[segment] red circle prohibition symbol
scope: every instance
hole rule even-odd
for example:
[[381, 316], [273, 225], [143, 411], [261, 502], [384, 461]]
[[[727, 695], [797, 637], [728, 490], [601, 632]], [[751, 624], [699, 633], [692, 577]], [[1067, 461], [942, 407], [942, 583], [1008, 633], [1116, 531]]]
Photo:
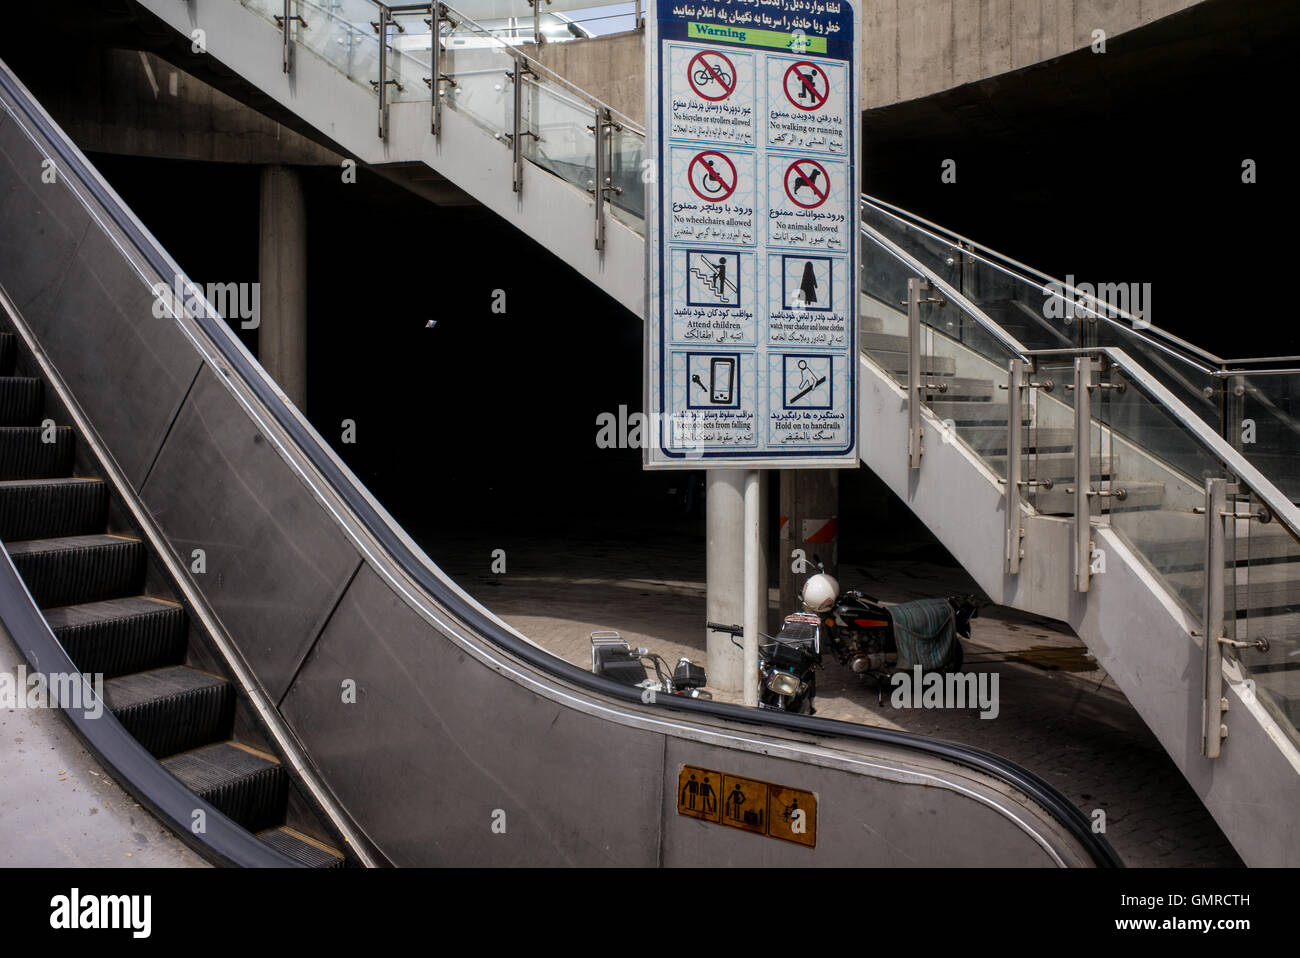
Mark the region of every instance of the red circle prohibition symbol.
[[[807, 158], [794, 161], [787, 169], [784, 180], [785, 191], [790, 200], [798, 206], [805, 209], [813, 209], [823, 204], [830, 194], [829, 177], [824, 167], [815, 161]], [[798, 197], [804, 189], [812, 192], [811, 202], [805, 202]]]
[[[791, 65], [786, 71], [783, 82], [784, 92], [790, 103], [800, 110], [809, 111], [818, 109], [826, 103], [830, 90], [830, 82], [826, 74], [817, 64], [806, 61], [801, 61]], [[815, 78], [811, 78], [802, 68], [807, 68], [819, 77], [825, 92], [819, 92]], [[797, 97], [811, 99], [811, 106], [800, 103]], [[792, 73], [795, 80], [792, 88]]]
[[[688, 81], [695, 94], [708, 101], [716, 102], [727, 99], [735, 89], [737, 81], [736, 69], [731, 60], [719, 52], [709, 50], [697, 53], [689, 62], [687, 66]], [[723, 92], [719, 95], [713, 95], [704, 92], [701, 86], [717, 82]], [[716, 57], [721, 63], [707, 61], [704, 57]]]
[[[727, 156], [717, 151], [704, 151], [693, 157], [687, 171], [688, 182], [693, 192], [702, 199], [708, 202], [721, 202], [729, 198], [736, 188], [738, 177], [735, 166]], [[699, 186], [696, 182], [696, 172], [703, 167]], [[727, 169], [721, 169], [714, 158], [721, 161]]]

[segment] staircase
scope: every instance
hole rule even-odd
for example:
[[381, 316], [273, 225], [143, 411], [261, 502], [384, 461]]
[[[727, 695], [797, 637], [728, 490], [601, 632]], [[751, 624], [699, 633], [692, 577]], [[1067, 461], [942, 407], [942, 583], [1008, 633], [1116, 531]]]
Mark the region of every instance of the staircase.
[[[1047, 317], [1053, 280], [923, 221], [869, 200], [864, 206], [861, 322], [863, 458], [963, 564], [993, 601], [1068, 622], [1132, 701], [1245, 860], [1255, 865], [1300, 863], [1300, 669], [1300, 470], [1293, 455], [1300, 427], [1289, 415], [1288, 395], [1300, 395], [1300, 370], [1289, 387], [1140, 324], [1132, 317], [1092, 311], [1067, 323]], [[642, 133], [634, 123], [506, 45], [459, 50], [432, 44], [428, 19], [448, 15], [470, 33], [476, 27], [450, 7], [395, 8], [369, 0], [294, 1], [293, 10], [307, 22], [281, 20], [283, 0], [136, 0], [136, 5], [175, 31], [174, 57], [183, 67], [195, 29], [206, 31], [205, 57], [228, 72], [232, 88], [250, 85], [360, 159], [397, 177], [425, 165], [536, 239], [639, 316], [643, 308]], [[1238, 428], [1257, 420], [1268, 440], [1246, 449]], [[1223, 590], [1222, 623], [1207, 596]], [[1206, 564], [1216, 543], [1225, 563]]]
[[81, 473], [94, 471], [70, 426], [56, 426], [45, 400], [45, 383], [38, 377], [16, 375], [18, 345], [12, 332], [0, 332], [0, 540], [50, 627], [81, 673], [102, 677], [105, 707], [167, 770], [193, 792], [276, 849], [311, 867], [341, 867], [345, 856], [325, 842], [286, 824], [292, 782], [278, 759], [258, 743], [235, 734], [237, 702], [234, 686], [227, 678], [191, 664], [201, 659], [200, 639], [187, 612], [160, 582], [144, 541], [110, 521], [110, 492], [103, 478]]

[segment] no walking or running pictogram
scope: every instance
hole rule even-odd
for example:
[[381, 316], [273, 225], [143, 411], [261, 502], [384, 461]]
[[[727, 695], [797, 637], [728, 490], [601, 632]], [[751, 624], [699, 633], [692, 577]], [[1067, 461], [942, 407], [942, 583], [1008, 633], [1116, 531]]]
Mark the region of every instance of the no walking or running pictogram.
[[790, 103], [800, 110], [809, 111], [816, 110], [825, 104], [830, 92], [830, 81], [825, 72], [817, 64], [807, 61], [801, 61], [791, 65], [787, 70], [784, 77], [784, 92]]
[[726, 155], [717, 151], [705, 151], [694, 155], [686, 173], [692, 191], [702, 199], [708, 202], [721, 202], [729, 198], [736, 188], [738, 177], [736, 167]]
[[790, 200], [798, 206], [805, 209], [813, 209], [823, 204], [829, 196], [830, 187], [828, 174], [822, 165], [813, 160], [805, 158], [797, 160], [790, 164], [785, 173], [784, 184], [785, 191]]
[[703, 99], [713, 102], [721, 101], [727, 99], [735, 89], [737, 80], [736, 69], [731, 60], [722, 53], [710, 50], [697, 53], [690, 60], [687, 67], [688, 81], [693, 92]]

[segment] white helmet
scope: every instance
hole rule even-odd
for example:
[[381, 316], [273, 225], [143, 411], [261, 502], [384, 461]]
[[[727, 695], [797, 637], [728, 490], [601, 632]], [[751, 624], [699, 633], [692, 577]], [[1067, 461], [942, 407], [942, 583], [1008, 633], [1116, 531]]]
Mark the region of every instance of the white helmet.
[[801, 599], [805, 608], [812, 612], [819, 613], [824, 613], [830, 610], [839, 594], [839, 586], [837, 581], [831, 576], [825, 573], [819, 573], [808, 578], [801, 591]]

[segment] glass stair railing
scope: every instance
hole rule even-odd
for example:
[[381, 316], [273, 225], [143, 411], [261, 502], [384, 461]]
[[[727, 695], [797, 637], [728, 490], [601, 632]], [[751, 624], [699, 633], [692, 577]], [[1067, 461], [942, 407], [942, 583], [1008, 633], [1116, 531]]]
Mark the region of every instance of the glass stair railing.
[[[919, 402], [909, 402], [909, 457], [915, 467], [923, 463], [921, 409], [929, 409], [949, 439], [967, 447], [1001, 484], [1006, 500], [1008, 573], [1035, 558], [1021, 555], [1021, 532], [1026, 515], [1073, 519], [1076, 590], [1087, 592], [1095, 561], [1091, 529], [1102, 523], [1124, 539], [1167, 590], [1222, 641], [1207, 643], [1247, 671], [1266, 705], [1293, 735], [1300, 720], [1300, 512], [1294, 504], [1300, 497], [1299, 357], [1227, 361], [1159, 329], [1105, 297], [1091, 296], [894, 206], [863, 196], [860, 332], [863, 356]], [[596, 248], [601, 246], [607, 214], [644, 236], [644, 129], [447, 4], [381, 4], [371, 0], [233, 0], [256, 12], [284, 34], [284, 70], [301, 51], [316, 55], [377, 96], [377, 135], [384, 137], [392, 104], [426, 102], [435, 133], [441, 109], [456, 110], [514, 153], [516, 191], [523, 162], [549, 172], [594, 199]]]

